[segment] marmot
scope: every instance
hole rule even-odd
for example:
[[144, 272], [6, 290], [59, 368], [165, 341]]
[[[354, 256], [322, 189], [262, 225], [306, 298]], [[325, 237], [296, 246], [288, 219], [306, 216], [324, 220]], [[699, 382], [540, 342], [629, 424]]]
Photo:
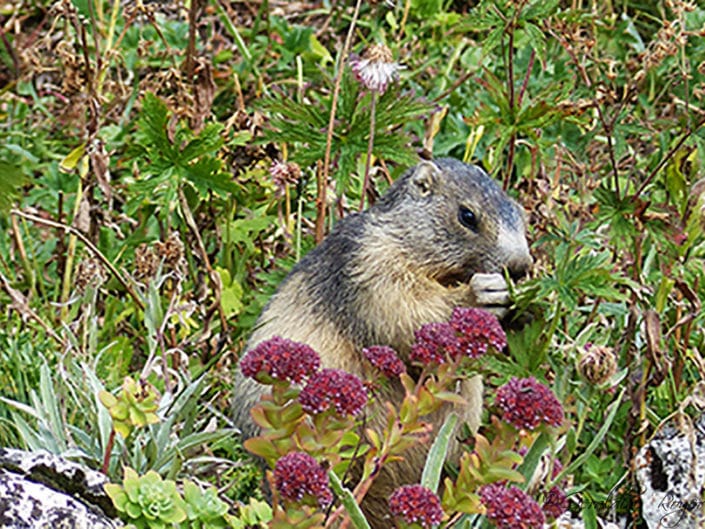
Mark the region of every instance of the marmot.
[[[364, 212], [350, 215], [340, 221], [326, 238], [294, 267], [264, 309], [247, 345], [247, 350], [276, 335], [307, 344], [320, 354], [322, 367], [339, 368], [363, 377], [371, 368], [360, 352], [365, 346], [390, 345], [408, 364], [408, 353], [414, 340], [414, 331], [426, 323], [446, 321], [455, 307], [480, 306], [501, 314], [510, 303], [504, 271], [517, 278], [526, 274], [532, 262], [525, 234], [525, 213], [481, 168], [450, 159], [438, 159], [434, 161], [423, 161], [400, 177], [376, 203]], [[385, 521], [388, 495], [398, 486], [418, 482], [425, 460], [425, 450], [411, 451], [403, 462], [394, 463], [378, 477], [362, 505], [373, 527], [390, 527], [389, 520]], [[267, 388], [237, 373], [234, 418], [246, 438], [257, 433], [248, 412]], [[460, 414], [474, 432], [479, 425], [482, 403], [482, 383], [479, 376], [466, 381], [460, 391], [469, 403]], [[400, 383], [394, 380], [381, 400], [401, 401], [404, 393]]]

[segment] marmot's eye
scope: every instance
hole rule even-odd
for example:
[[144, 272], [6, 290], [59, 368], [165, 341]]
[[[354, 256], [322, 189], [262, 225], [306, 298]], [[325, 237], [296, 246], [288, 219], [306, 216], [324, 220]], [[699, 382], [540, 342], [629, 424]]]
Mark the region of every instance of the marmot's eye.
[[474, 232], [478, 232], [478, 219], [474, 212], [464, 206], [460, 206], [458, 214], [458, 218], [461, 224]]

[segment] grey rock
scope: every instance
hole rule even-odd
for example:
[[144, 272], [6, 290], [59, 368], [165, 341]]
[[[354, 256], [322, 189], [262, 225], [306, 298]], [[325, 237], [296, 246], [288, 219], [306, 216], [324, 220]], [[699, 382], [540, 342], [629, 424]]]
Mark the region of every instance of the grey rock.
[[636, 474], [641, 488], [642, 514], [644, 520], [650, 529], [664, 529], [674, 527], [681, 529], [694, 529], [705, 526], [705, 515], [703, 511], [703, 486], [705, 482], [705, 418], [702, 417], [694, 423], [683, 415], [680, 421], [666, 424], [657, 431], [652, 440], [639, 451], [636, 458]]
[[115, 512], [110, 499], [102, 489], [108, 478], [98, 472], [44, 451], [34, 452], [0, 448], [0, 529], [64, 528], [69, 529], [110, 529], [122, 527], [121, 523], [113, 519]]

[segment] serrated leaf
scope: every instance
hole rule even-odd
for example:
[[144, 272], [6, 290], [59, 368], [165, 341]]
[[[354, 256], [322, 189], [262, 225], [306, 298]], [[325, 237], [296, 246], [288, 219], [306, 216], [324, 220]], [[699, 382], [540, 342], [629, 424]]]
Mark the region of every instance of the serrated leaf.
[[203, 129], [198, 136], [189, 141], [180, 154], [180, 161], [184, 163], [188, 162], [198, 157], [208, 154], [212, 154], [218, 151], [224, 143], [221, 133], [223, 129], [222, 125], [218, 123], [209, 123]]
[[543, 22], [548, 17], [554, 14], [558, 8], [561, 0], [535, 0], [526, 8], [521, 12], [521, 18], [527, 20], [533, 20], [539, 22]]

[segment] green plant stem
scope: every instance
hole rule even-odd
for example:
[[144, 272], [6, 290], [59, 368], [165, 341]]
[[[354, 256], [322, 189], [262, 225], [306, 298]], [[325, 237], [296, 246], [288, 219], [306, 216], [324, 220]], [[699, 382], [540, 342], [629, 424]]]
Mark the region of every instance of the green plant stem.
[[12, 216], [11, 225], [12, 223], [12, 233], [20, 258], [22, 264], [22, 268], [26, 279], [30, 285], [30, 295], [36, 295], [36, 274], [27, 254], [23, 239], [20, 233], [20, 227], [16, 217]]
[[214, 296], [214, 303], [218, 311], [221, 324], [221, 332], [227, 334], [228, 330], [228, 326], [222, 306], [221, 302], [222, 286], [219, 274], [212, 268], [209, 257], [198, 228], [196, 224], [185, 196], [181, 187], [179, 190], [179, 197], [182, 213], [187, 225], [188, 225], [197, 241], [200, 253], [207, 270]]
[[[68, 316], [68, 302], [71, 290], [71, 279], [73, 271], [73, 265], [76, 251], [77, 239], [75, 234], [69, 234], [69, 237], [66, 252], [66, 258], [64, 262], [64, 268], [62, 282], [62, 288], [60, 298], [60, 321], [66, 321]], [[80, 178], [79, 180], [73, 214], [74, 220], [79, 214], [79, 210], [83, 197], [83, 188]]]
[[317, 189], [316, 208], [317, 210], [315, 228], [315, 239], [317, 243], [323, 240], [324, 234], [326, 211], [326, 195], [332, 147], [333, 132], [335, 127], [335, 118], [342, 81], [343, 71], [348, 53], [350, 48], [354, 31], [361, 6], [362, 0], [357, 0], [350, 25], [343, 48], [340, 53], [338, 60], [338, 66], [334, 88], [331, 103], [331, 108], [326, 137], [326, 145], [323, 163], [318, 167], [317, 176]]
[[367, 152], [361, 197], [359, 207], [359, 212], [364, 209], [365, 198], [369, 187], [371, 163], [375, 132], [375, 121], [377, 93], [373, 90], [371, 96], [370, 121], [370, 127]]
[[[258, 80], [261, 80], [261, 75], [256, 65], [252, 59], [252, 56], [239, 31], [223, 6], [220, 0], [215, 2], [216, 8], [220, 14], [220, 18], [228, 32], [233, 38], [236, 46], [247, 62], [253, 73]], [[266, 94], [266, 88], [264, 87], [264, 83], [257, 83], [264, 88], [263, 90]]]

